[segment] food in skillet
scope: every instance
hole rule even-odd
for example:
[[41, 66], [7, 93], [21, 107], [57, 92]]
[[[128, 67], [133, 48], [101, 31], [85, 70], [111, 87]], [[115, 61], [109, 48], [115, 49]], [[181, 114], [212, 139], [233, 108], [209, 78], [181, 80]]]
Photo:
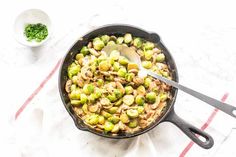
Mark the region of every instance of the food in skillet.
[[168, 99], [171, 99], [170, 87], [164, 83], [149, 76], [143, 77], [138, 76], [139, 69], [137, 64], [131, 62], [123, 56], [121, 56], [119, 51], [113, 50], [109, 56], [102, 50], [106, 45], [121, 44], [125, 46], [132, 47], [141, 57], [143, 67], [151, 70], [171, 80], [171, 75], [165, 60], [165, 56], [157, 46], [150, 42], [137, 37], [133, 37], [128, 33], [123, 36], [113, 36], [103, 35], [95, 38], [85, 46], [82, 47], [80, 51], [76, 56], [72, 64], [68, 68], [68, 81], [66, 82], [65, 89], [68, 94], [73, 109], [77, 116], [82, 119], [84, 123], [98, 131], [115, 135], [121, 132], [132, 133], [145, 128], [157, 119], [165, 109]]

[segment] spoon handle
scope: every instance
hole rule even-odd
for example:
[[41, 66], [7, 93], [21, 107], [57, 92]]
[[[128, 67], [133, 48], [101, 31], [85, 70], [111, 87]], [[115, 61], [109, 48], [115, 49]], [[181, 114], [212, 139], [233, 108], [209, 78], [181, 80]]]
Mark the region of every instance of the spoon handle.
[[166, 78], [156, 74], [150, 71], [146, 70], [147, 74], [166, 83], [167, 84], [179, 89], [184, 92], [189, 94], [197, 98], [222, 111], [235, 118], [236, 118], [236, 107], [233, 106], [219, 101], [215, 99], [198, 92], [194, 90], [184, 86], [174, 81], [170, 80]]

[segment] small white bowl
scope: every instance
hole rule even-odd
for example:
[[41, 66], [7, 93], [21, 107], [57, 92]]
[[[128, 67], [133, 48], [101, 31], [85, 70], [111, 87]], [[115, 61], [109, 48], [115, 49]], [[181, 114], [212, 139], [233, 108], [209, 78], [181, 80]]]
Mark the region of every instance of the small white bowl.
[[[47, 41], [51, 33], [51, 22], [49, 17], [44, 11], [37, 9], [32, 9], [22, 12], [16, 19], [14, 25], [14, 34], [17, 41], [22, 44], [26, 46], [32, 47], [36, 47], [41, 45]], [[46, 25], [48, 30], [48, 35], [45, 39], [40, 42], [32, 41], [27, 41], [27, 39], [24, 33], [25, 27], [28, 24], [36, 24], [39, 23]]]

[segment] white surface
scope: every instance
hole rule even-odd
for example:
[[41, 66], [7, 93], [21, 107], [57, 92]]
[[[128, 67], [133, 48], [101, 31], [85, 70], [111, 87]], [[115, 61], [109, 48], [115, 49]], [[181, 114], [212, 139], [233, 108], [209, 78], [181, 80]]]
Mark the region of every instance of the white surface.
[[[20, 156], [24, 157], [59, 156], [91, 156], [91, 152], [97, 156], [178, 156], [190, 140], [179, 130], [171, 124], [163, 123], [149, 133], [133, 139], [116, 141], [97, 137], [86, 132], [78, 131], [61, 103], [57, 87], [57, 72], [45, 86], [43, 90], [35, 97], [16, 122], [13, 116], [17, 110], [48, 74], [57, 62], [65, 53], [76, 39], [90, 30], [104, 24], [117, 23], [125, 23], [139, 26], [147, 30], [156, 32], [161, 36], [163, 41], [171, 52], [176, 61], [181, 83], [215, 98], [220, 99], [225, 92], [229, 92], [228, 103], [236, 104], [236, 49], [235, 45], [236, 37], [235, 2], [231, 1], [167, 1], [147, 0], [142, 2], [121, 0], [77, 1], [20, 0], [0, 1], [0, 16], [2, 20], [0, 32], [1, 49], [0, 53], [1, 91], [0, 130], [1, 128], [0, 141], [1, 147], [0, 156]], [[33, 8], [39, 8], [47, 12], [51, 19], [54, 26], [53, 35], [43, 47], [30, 49], [19, 44], [14, 40], [13, 26], [15, 18], [20, 12]], [[186, 156], [221, 156], [225, 154], [230, 157], [236, 153], [234, 148], [236, 144], [235, 139], [235, 119], [218, 112], [215, 118], [206, 131], [212, 135], [215, 141], [214, 147], [209, 150], [202, 149], [195, 145], [191, 149]], [[178, 115], [198, 127], [202, 126], [212, 111], [211, 107], [179, 91], [175, 107]]]
[[[14, 25], [14, 32], [16, 40], [20, 43], [26, 46], [33, 47], [35, 47], [43, 45], [49, 38], [51, 34], [51, 22], [49, 16], [43, 11], [39, 9], [28, 9], [30, 10], [26, 10], [19, 14], [16, 19]], [[27, 39], [24, 34], [24, 31], [27, 24], [36, 24], [39, 23], [46, 25], [48, 30], [48, 35], [45, 39], [40, 42], [32, 41], [27, 41]]]

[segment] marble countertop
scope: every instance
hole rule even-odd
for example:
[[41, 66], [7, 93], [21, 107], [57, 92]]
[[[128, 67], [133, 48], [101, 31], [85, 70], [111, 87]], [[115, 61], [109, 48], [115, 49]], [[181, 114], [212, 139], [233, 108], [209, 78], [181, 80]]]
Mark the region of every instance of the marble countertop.
[[[1, 128], [7, 128], [10, 124], [16, 111], [22, 104], [36, 86], [45, 77], [49, 70], [65, 53], [73, 43], [77, 39], [88, 31], [103, 25], [117, 23], [131, 24], [159, 34], [162, 40], [170, 51], [175, 59], [177, 66], [181, 83], [215, 98], [220, 99], [224, 93], [228, 93], [231, 97], [231, 102], [236, 102], [236, 48], [235, 44], [236, 38], [235, 1], [187, 1], [182, 0], [178, 1], [166, 1], [148, 0], [144, 1], [106, 0], [95, 1], [90, 0], [82, 1], [71, 0], [67, 1], [29, 0], [10, 0], [0, 2], [0, 19], [2, 20], [0, 30], [1, 37], [0, 51], [1, 91], [1, 106], [5, 109], [0, 111], [0, 118]], [[52, 20], [53, 29], [53, 33], [50, 39], [44, 46], [32, 49], [23, 46], [15, 41], [13, 31], [13, 24], [16, 16], [24, 10], [32, 8], [38, 8], [47, 12]], [[233, 156], [236, 152], [233, 148], [236, 144], [236, 125], [234, 125], [230, 132], [215, 153], [214, 156]], [[186, 102], [177, 104], [181, 107], [186, 107], [186, 103], [194, 102], [199, 103], [195, 99], [182, 93], [177, 102]], [[190, 113], [180, 115], [184, 117], [190, 114], [199, 114], [191, 111], [191, 109], [185, 109]], [[7, 132], [7, 129], [3, 129]]]

